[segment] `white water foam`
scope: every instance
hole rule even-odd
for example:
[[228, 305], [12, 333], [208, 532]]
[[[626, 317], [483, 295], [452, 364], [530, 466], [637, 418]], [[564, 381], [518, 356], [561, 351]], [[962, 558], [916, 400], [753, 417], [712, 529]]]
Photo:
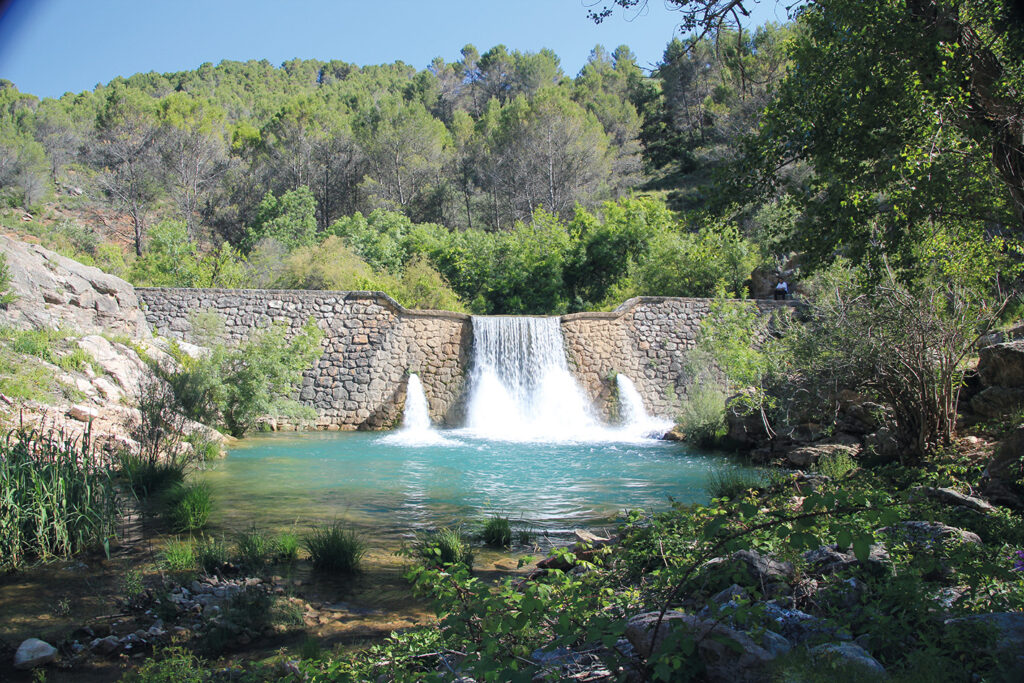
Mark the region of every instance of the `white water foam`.
[[474, 341], [470, 399], [468, 404], [466, 428], [458, 433], [475, 438], [522, 442], [610, 442], [633, 441], [644, 437], [649, 430], [642, 430], [630, 423], [629, 428], [610, 428], [599, 421], [587, 396], [568, 368], [559, 319], [542, 317], [489, 317], [473, 316]]
[[446, 438], [433, 427], [429, 413], [429, 405], [420, 379], [417, 374], [411, 373], [407, 379], [406, 397], [401, 428], [397, 431], [384, 437], [382, 441], [389, 444], [415, 447], [443, 445], [453, 445], [457, 443]]
[[622, 429], [638, 438], [660, 438], [673, 427], [671, 421], [651, 416], [647, 413], [641, 396], [631, 379], [620, 372], [616, 377], [622, 422]]

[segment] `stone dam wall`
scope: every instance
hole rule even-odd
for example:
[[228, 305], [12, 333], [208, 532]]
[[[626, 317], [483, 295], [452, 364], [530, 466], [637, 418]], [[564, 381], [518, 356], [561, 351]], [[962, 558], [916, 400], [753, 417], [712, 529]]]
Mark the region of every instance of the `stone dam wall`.
[[[192, 321], [199, 312], [214, 312], [223, 319], [228, 340], [239, 343], [266, 324], [282, 323], [295, 333], [311, 318], [324, 333], [322, 356], [304, 375], [297, 399], [317, 410], [317, 429], [376, 429], [397, 424], [404, 404], [407, 372], [420, 375], [434, 421], [450, 425], [460, 424], [464, 413], [472, 348], [472, 323], [469, 315], [444, 311], [407, 310], [383, 293], [288, 290], [247, 290], [135, 288], [144, 315], [157, 334], [192, 342]], [[639, 297], [626, 302], [614, 311], [569, 314], [560, 318], [569, 363], [597, 407], [607, 415], [616, 411], [614, 375], [622, 372], [634, 382], [650, 413], [674, 419], [687, 392], [686, 355], [695, 345], [701, 319], [709, 312], [710, 299]], [[791, 303], [757, 300], [756, 304], [763, 313]]]

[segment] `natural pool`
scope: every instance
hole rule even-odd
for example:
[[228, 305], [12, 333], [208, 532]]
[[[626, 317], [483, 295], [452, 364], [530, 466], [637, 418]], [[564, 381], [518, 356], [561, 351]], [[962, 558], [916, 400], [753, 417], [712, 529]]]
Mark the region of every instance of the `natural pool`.
[[399, 433], [335, 432], [260, 435], [244, 439], [224, 460], [214, 463], [200, 476], [211, 485], [217, 506], [213, 520], [214, 531], [235, 531], [251, 525], [277, 529], [340, 520], [362, 530], [373, 537], [397, 542], [415, 530], [476, 521], [498, 512], [539, 532], [559, 535], [575, 528], [610, 524], [628, 509], [666, 509], [670, 498], [689, 503], [706, 501], [705, 482], [714, 470], [744, 466], [719, 454], [699, 454], [678, 443], [609, 434], [595, 441], [521, 442], [485, 439], [467, 430], [441, 431], [431, 443], [411, 443]]

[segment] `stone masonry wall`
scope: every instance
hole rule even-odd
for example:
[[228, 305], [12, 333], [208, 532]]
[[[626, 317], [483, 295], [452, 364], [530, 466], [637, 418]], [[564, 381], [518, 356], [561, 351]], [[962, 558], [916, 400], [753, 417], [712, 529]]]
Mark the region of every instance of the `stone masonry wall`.
[[[203, 311], [215, 311], [225, 322], [227, 337], [237, 343], [271, 322], [283, 323], [296, 333], [311, 317], [324, 333], [322, 357], [304, 375], [298, 398], [318, 411], [317, 427], [329, 429], [381, 428], [396, 424], [404, 404], [407, 372], [420, 374], [433, 420], [450, 425], [462, 424], [472, 343], [471, 317], [446, 311], [410, 311], [380, 292], [336, 292], [289, 290], [241, 290], [138, 288], [136, 293], [149, 323], [158, 334], [191, 342], [193, 314]], [[642, 297], [629, 300], [614, 311], [570, 314], [561, 318], [568, 360], [589, 395], [606, 415], [615, 411], [614, 374], [623, 373], [633, 381], [652, 414], [673, 418], [687, 392], [686, 355], [694, 346], [701, 319], [707, 314], [711, 302], [706, 299]], [[761, 312], [790, 303], [757, 300]]]
[[404, 403], [407, 371], [420, 374], [434, 420], [450, 422], [459, 416], [470, 343], [469, 316], [443, 311], [407, 311], [384, 294], [372, 292], [334, 292], [291, 290], [243, 290], [140, 288], [136, 290], [148, 321], [158, 334], [192, 342], [192, 322], [196, 313], [212, 310], [224, 320], [228, 341], [237, 343], [247, 339], [252, 332], [273, 323], [284, 323], [293, 334], [312, 318], [324, 334], [322, 356], [304, 375], [297, 399], [317, 410], [316, 427], [330, 429], [381, 428], [397, 423]]

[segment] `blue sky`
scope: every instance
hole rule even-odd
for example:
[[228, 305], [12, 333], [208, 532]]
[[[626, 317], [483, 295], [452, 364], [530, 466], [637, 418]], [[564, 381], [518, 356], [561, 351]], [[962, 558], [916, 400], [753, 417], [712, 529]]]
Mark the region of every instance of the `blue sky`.
[[[117, 76], [150, 71], [164, 72], [194, 69], [202, 63], [263, 58], [276, 65], [293, 58], [337, 59], [361, 65], [402, 61], [424, 69], [436, 55], [454, 62], [462, 46], [471, 42], [482, 52], [501, 42], [511, 49], [533, 52], [548, 46], [559, 55], [564, 72], [574, 77], [598, 42], [611, 50], [622, 43], [630, 46], [642, 67], [654, 66], [677, 27], [678, 15], [666, 9], [662, 0], [651, 0], [644, 16], [619, 12], [599, 26], [586, 19], [587, 6], [594, 0], [358, 0], [0, 0], [0, 77], [13, 81], [19, 90], [47, 98], [90, 89]], [[756, 7], [756, 23], [786, 18], [769, 0]]]

